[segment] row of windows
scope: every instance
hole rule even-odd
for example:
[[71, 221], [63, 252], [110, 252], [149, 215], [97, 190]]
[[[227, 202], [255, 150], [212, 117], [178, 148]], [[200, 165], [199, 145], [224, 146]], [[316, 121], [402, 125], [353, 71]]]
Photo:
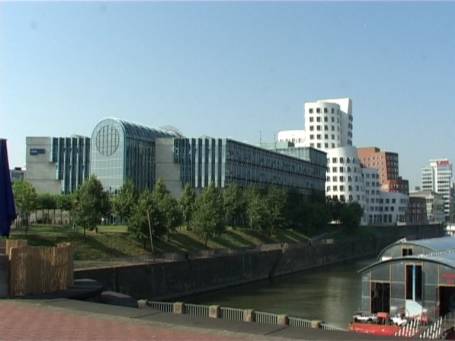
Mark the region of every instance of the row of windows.
[[[321, 134], [317, 134], [316, 137], [317, 140], [321, 140]], [[329, 135], [327, 134], [325, 134], [324, 137], [325, 140], [329, 139]], [[310, 136], [310, 140], [314, 140], [314, 136], [312, 133]], [[331, 139], [335, 140], [336, 138], [334, 134], [332, 134], [331, 137]]]
[[[322, 122], [322, 120], [320, 116], [316, 117], [316, 122]], [[324, 116], [323, 119], [324, 122], [328, 122], [328, 116]], [[314, 119], [311, 115], [309, 118], [309, 122], [314, 122]], [[332, 116], [331, 118], [331, 122], [334, 123], [335, 121], [335, 117]], [[336, 122], [340, 123], [340, 120], [337, 116]], [[351, 127], [352, 129], [352, 124]]]
[[[338, 200], [345, 203], [346, 199], [345, 195], [333, 195], [331, 198], [334, 200]], [[350, 195], [348, 197], [349, 202], [351, 202], [353, 201], [353, 197], [354, 196]], [[361, 198], [360, 195], [357, 195], [356, 198], [358, 202], [362, 199]]]
[[[316, 130], [319, 131], [329, 131], [329, 127], [328, 125], [320, 126], [322, 125], [313, 126], [315, 125], [310, 125], [309, 128], [310, 131], [314, 131], [316, 126]], [[331, 125], [331, 131], [335, 131], [335, 126], [333, 125]], [[338, 125], [336, 131], [340, 131], [340, 127], [339, 129]]]
[[348, 164], [350, 164], [352, 162], [354, 164], [360, 164], [360, 160], [359, 160], [355, 158], [345, 157], [347, 158], [342, 157], [336, 158], [338, 157], [333, 157], [330, 159], [331, 158], [327, 158], [327, 163], [330, 163], [330, 161], [333, 163], [337, 163], [344, 164], [345, 162]]
[[[338, 169], [340, 173], [343, 173], [345, 170], [345, 168], [341, 166], [339, 168], [337, 167], [332, 167], [332, 173], [334, 173], [338, 172]], [[348, 166], [346, 169], [346, 171], [347, 173], [351, 173], [351, 167]], [[354, 174], [355, 173], [356, 173], [358, 169], [355, 166], [353, 169]], [[327, 169], [330, 171], [330, 168]]]
[[[332, 190], [333, 191], [345, 191], [346, 187], [344, 185], [340, 185], [340, 186], [335, 185], [331, 187], [329, 186], [326, 187], [326, 191], [329, 192]], [[353, 191], [353, 187], [350, 185], [348, 185], [347, 188], [347, 190], [352, 192]], [[360, 191], [361, 187], [357, 185], [355, 188], [356, 191]]]
[[[321, 143], [310, 143], [310, 147], [317, 148], [323, 148]], [[329, 143], [324, 143], [324, 148], [329, 148]], [[331, 143], [331, 148], [335, 148], [335, 143]]]
[[[321, 108], [315, 108], [316, 113], [321, 113]], [[314, 109], [313, 108], [309, 108], [309, 114], [314, 113]], [[328, 113], [328, 108], [323, 108], [323, 112], [326, 113]], [[334, 108], [331, 108], [330, 112], [333, 113], [335, 113], [335, 110]], [[340, 111], [338, 110], [336, 112], [337, 113]]]

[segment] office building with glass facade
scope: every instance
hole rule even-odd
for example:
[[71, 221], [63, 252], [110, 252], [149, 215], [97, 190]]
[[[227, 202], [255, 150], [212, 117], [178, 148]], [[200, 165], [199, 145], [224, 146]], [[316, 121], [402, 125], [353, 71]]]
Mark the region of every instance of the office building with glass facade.
[[201, 138], [176, 138], [168, 139], [164, 138], [156, 140], [157, 160], [157, 177], [161, 177], [173, 194], [178, 196], [185, 184], [190, 184], [197, 189], [201, 189], [212, 183], [217, 187], [222, 188], [233, 183], [243, 186], [251, 185], [264, 186], [272, 185], [297, 190], [303, 193], [308, 194], [315, 192], [324, 194], [326, 159], [325, 153], [317, 152], [325, 155], [320, 158], [320, 162], [316, 163], [292, 156], [286, 155], [255, 146], [224, 138], [217, 138], [203, 137]]
[[90, 162], [90, 138], [76, 135], [69, 137], [26, 137], [26, 167], [25, 180], [29, 181], [39, 193], [70, 193], [75, 191], [85, 180], [89, 176]]
[[91, 163], [90, 174], [96, 176], [101, 182], [106, 190], [113, 192], [117, 191], [129, 178], [132, 181], [138, 190], [152, 189], [156, 179], [155, 174], [155, 139], [159, 137], [171, 137], [176, 134], [146, 127], [112, 118], [108, 118], [101, 121], [97, 124], [92, 133], [91, 148]]

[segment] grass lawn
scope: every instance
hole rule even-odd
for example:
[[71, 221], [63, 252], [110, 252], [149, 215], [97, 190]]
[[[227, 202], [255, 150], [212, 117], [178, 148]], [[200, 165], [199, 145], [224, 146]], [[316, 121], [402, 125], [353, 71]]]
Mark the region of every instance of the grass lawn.
[[[106, 261], [114, 258], [131, 257], [150, 255], [148, 251], [143, 249], [143, 245], [128, 234], [127, 227], [122, 225], [116, 226], [111, 225], [98, 227], [98, 232], [88, 231], [85, 239], [82, 229], [74, 230], [69, 226], [33, 225], [27, 233], [21, 229], [12, 230], [11, 239], [25, 239], [32, 245], [51, 246], [61, 242], [71, 242], [75, 249], [74, 257], [76, 261], [82, 260], [87, 261]], [[158, 240], [155, 246], [158, 252], [196, 251], [205, 249], [236, 248], [254, 247], [261, 244], [286, 242], [291, 243], [304, 242], [308, 237], [297, 231], [291, 230], [279, 230], [272, 238], [254, 230], [235, 228], [228, 228], [223, 234], [209, 241], [207, 246], [191, 231], [181, 230], [171, 234], [169, 240]]]

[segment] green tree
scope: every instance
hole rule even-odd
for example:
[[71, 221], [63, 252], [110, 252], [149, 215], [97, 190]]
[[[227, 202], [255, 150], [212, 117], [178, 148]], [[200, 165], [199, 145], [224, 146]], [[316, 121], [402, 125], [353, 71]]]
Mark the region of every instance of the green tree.
[[183, 191], [182, 195], [179, 201], [180, 208], [182, 213], [183, 222], [189, 227], [195, 207], [196, 198], [196, 194], [194, 190], [190, 184], [186, 184]]
[[112, 200], [113, 212], [116, 217], [122, 222], [127, 221], [132, 216], [134, 206], [137, 204], [138, 196], [134, 183], [129, 179], [120, 189], [118, 193], [114, 196]]
[[37, 195], [37, 207], [35, 208], [42, 210], [42, 211], [46, 210], [47, 212], [46, 218], [43, 220], [48, 223], [50, 222], [50, 210], [54, 210], [54, 222], [55, 220], [55, 211], [57, 203], [56, 202], [56, 196], [52, 194], [48, 193], [42, 193]]
[[150, 243], [151, 252], [155, 252], [154, 241], [155, 239], [160, 237], [165, 233], [164, 222], [163, 224], [164, 218], [155, 201], [154, 195], [147, 188], [139, 197], [137, 205], [134, 207], [133, 212], [128, 222], [128, 229], [139, 241], [143, 242], [144, 249], [148, 240]]
[[348, 229], [354, 229], [359, 227], [362, 215], [363, 215], [363, 210], [361, 206], [357, 203], [346, 203], [348, 204], [344, 204], [341, 210], [341, 221], [344, 227]]
[[203, 239], [205, 247], [207, 246], [208, 240], [222, 233], [225, 229], [224, 218], [223, 199], [219, 190], [211, 183], [196, 200], [196, 208], [193, 214], [192, 224], [191, 224], [196, 234]]
[[60, 194], [56, 196], [56, 208], [59, 209], [60, 213], [60, 222], [63, 223], [63, 211], [71, 212], [72, 210], [74, 198], [75, 194]]
[[269, 212], [270, 220], [269, 228], [267, 232], [270, 236], [273, 235], [275, 229], [283, 229], [287, 227], [288, 222], [286, 218], [287, 196], [287, 192], [282, 188], [272, 186], [268, 188], [266, 199], [266, 204]]
[[248, 202], [247, 211], [249, 227], [253, 229], [264, 231], [270, 231], [271, 227], [271, 213], [268, 206], [265, 195], [262, 190], [254, 187], [248, 188], [247, 194]]
[[37, 203], [37, 195], [35, 189], [29, 182], [23, 181], [13, 182], [13, 189], [15, 204], [21, 218], [21, 221], [24, 225], [27, 233], [29, 225], [29, 220], [31, 212], [36, 209]]
[[225, 188], [223, 192], [223, 197], [225, 216], [225, 221], [227, 225], [234, 226], [238, 225], [243, 226], [246, 224], [247, 206], [245, 195], [245, 190], [239, 186], [235, 184], [231, 184]]
[[76, 192], [73, 205], [72, 214], [76, 225], [83, 227], [84, 231], [84, 237], [85, 239], [87, 229], [92, 230], [97, 229], [97, 225], [101, 223], [103, 217], [107, 216], [110, 212], [111, 207], [109, 195], [105, 190], [104, 192], [101, 182], [96, 177], [92, 176], [87, 181], [82, 184]]
[[168, 238], [170, 233], [174, 231], [178, 226], [182, 224], [182, 213], [176, 199], [172, 197], [170, 193], [167, 189], [163, 181], [160, 178], [155, 185], [152, 194], [155, 202], [159, 211], [160, 211], [163, 218], [163, 225], [166, 237]]

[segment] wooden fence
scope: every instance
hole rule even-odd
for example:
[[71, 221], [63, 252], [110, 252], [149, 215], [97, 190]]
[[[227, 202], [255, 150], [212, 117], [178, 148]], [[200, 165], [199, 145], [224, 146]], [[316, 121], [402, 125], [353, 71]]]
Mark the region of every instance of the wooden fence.
[[70, 243], [63, 243], [59, 244], [55, 247], [48, 247], [28, 246], [26, 241], [16, 240], [7, 240], [5, 250], [9, 258], [10, 270], [9, 292], [11, 297], [33, 294], [41, 294], [54, 292], [66, 289], [73, 284], [73, 251]]

